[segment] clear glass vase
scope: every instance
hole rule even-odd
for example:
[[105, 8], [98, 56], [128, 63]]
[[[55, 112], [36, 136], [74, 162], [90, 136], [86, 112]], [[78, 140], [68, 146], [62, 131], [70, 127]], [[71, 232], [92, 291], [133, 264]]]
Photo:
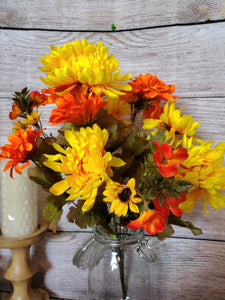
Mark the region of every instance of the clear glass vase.
[[78, 250], [74, 257], [73, 264], [81, 269], [89, 268], [88, 277], [88, 300], [118, 300], [130, 300], [151, 299], [151, 282], [150, 263], [155, 261], [156, 257], [152, 250], [152, 245], [157, 243], [157, 238], [151, 237], [152, 238], [146, 237], [143, 230], [136, 230], [127, 229], [118, 226], [117, 231], [117, 235], [107, 233], [100, 227], [94, 227], [94, 235], [87, 241], [85, 245]]

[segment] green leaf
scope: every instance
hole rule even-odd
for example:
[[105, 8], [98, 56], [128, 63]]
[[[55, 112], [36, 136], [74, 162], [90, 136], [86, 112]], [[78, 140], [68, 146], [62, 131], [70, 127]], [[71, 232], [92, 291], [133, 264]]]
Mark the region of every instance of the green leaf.
[[19, 106], [22, 111], [22, 112], [30, 114], [32, 111], [32, 104], [30, 99], [29, 92], [30, 92], [26, 86], [21, 92], [15, 92], [12, 99], [15, 103], [19, 105]]
[[169, 219], [169, 223], [172, 224], [177, 225], [183, 227], [189, 228], [192, 232], [194, 235], [198, 235], [202, 234], [202, 230], [201, 229], [196, 227], [189, 221], [185, 221], [181, 219], [182, 218], [177, 216], [171, 215]]
[[149, 136], [150, 140], [149, 140], [152, 145], [153, 149], [151, 150], [155, 151], [156, 149], [154, 145], [154, 141], [156, 140], [161, 146], [164, 143], [166, 143], [166, 138], [164, 130], [158, 130], [155, 135], [152, 135], [152, 133], [149, 133]]
[[149, 144], [147, 140], [146, 141], [146, 136], [144, 132], [144, 131], [137, 130], [137, 128], [133, 126], [132, 128], [132, 132], [130, 134], [127, 138], [124, 144], [124, 147], [130, 150], [135, 156], [139, 156], [145, 151], [149, 149]]
[[124, 142], [127, 138], [131, 132], [131, 130], [130, 125], [114, 118], [113, 116], [108, 114], [106, 110], [102, 109], [98, 112], [95, 122], [100, 128], [105, 129], [108, 131], [108, 140], [106, 145], [105, 148], [106, 151], [110, 151], [111, 153], [118, 149]]
[[91, 209], [90, 211], [83, 213], [82, 211], [82, 207], [84, 202], [83, 200], [79, 200], [76, 207], [70, 207], [70, 210], [67, 216], [68, 221], [73, 223], [74, 222], [81, 228], [93, 227], [96, 223], [97, 222], [95, 214], [94, 215]]
[[63, 132], [67, 130], [73, 130], [71, 129], [79, 130], [81, 130], [79, 129], [83, 126], [76, 125], [72, 123], [68, 122], [64, 123], [62, 127], [61, 127], [59, 131], [61, 132], [61, 131]]
[[54, 143], [56, 142], [56, 138], [54, 137], [44, 137], [46, 138], [40, 137], [38, 140], [38, 146], [36, 152], [33, 154], [32, 159], [33, 160], [41, 163], [45, 161], [46, 159], [47, 158], [43, 155], [46, 154], [56, 154], [58, 153], [52, 145], [52, 143]]
[[158, 130], [154, 138], [155, 140], [159, 142], [159, 143], [161, 146], [164, 142], [165, 143], [166, 138], [165, 133], [163, 130]]
[[157, 233], [156, 235], [159, 239], [160, 240], [166, 239], [165, 238], [170, 236], [174, 234], [174, 230], [172, 226], [169, 224], [167, 224], [165, 228], [161, 233]]
[[55, 196], [51, 195], [47, 198], [47, 201], [43, 211], [43, 216], [46, 220], [50, 221], [50, 229], [51, 229], [55, 232], [56, 232], [57, 224], [60, 219], [63, 212], [62, 205], [62, 203], [57, 203], [57, 200]]
[[106, 223], [107, 225], [109, 221], [109, 214], [107, 209], [107, 205], [102, 201], [100, 195], [99, 197], [100, 192], [96, 198], [95, 203], [95, 204], [92, 209], [86, 212], [82, 212], [82, 207], [84, 203], [84, 200], [78, 200], [75, 207], [70, 208], [70, 210], [67, 216], [67, 217], [70, 222], [74, 222], [81, 228], [93, 227], [95, 225], [101, 225], [105, 227], [106, 227]]
[[41, 185], [44, 190], [49, 191], [50, 188], [52, 184], [49, 181], [46, 176], [46, 173], [42, 171], [39, 167], [30, 167], [28, 171], [29, 178], [33, 181], [40, 185]]
[[147, 191], [147, 192], [144, 193], [144, 197], [147, 203], [148, 202], [154, 200], [157, 196], [157, 192], [154, 187], [150, 187]]
[[69, 211], [67, 215], [67, 218], [70, 223], [74, 223], [74, 222], [76, 218], [76, 212], [77, 208], [75, 206], [71, 206], [69, 209]]
[[[94, 225], [102, 223], [101, 222], [101, 216], [94, 211], [92, 210], [86, 212], [82, 212], [82, 207], [84, 203], [84, 201], [83, 200], [79, 200], [76, 207], [71, 207], [69, 212], [67, 215], [69, 222], [74, 222], [81, 228], [93, 227]], [[101, 213], [101, 211], [97, 212], [100, 213]]]
[[167, 192], [168, 192], [169, 196], [176, 198], [179, 198], [181, 193], [183, 192], [187, 192], [192, 186], [193, 185], [189, 182], [184, 180], [179, 180], [165, 179], [164, 182], [164, 187]]
[[168, 196], [164, 191], [160, 191], [158, 194], [158, 199], [160, 206], [163, 206], [165, 202], [165, 198], [166, 200]]

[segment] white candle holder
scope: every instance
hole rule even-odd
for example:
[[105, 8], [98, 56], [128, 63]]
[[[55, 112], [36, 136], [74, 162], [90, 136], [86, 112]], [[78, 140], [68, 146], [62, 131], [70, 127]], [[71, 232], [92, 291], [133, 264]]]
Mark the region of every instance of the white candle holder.
[[0, 235], [0, 248], [5, 249], [10, 249], [12, 253], [12, 260], [11, 264], [5, 274], [6, 279], [12, 282], [13, 288], [13, 292], [9, 295], [7, 295], [2, 299], [7, 300], [48, 300], [49, 296], [45, 290], [39, 288], [34, 290], [31, 286], [31, 280], [33, 276], [37, 271], [36, 267], [30, 264], [29, 255], [30, 257], [30, 246], [40, 241], [46, 232], [47, 226], [42, 226], [36, 231], [31, 234], [24, 237], [18, 238], [10, 238]]

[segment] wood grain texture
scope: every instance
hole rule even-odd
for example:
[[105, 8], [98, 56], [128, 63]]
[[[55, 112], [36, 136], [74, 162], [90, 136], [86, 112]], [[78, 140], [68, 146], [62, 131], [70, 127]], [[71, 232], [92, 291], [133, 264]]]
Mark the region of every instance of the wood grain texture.
[[0, 7], [0, 26], [14, 28], [37, 28], [53, 30], [94, 31], [111, 31], [111, 24], [115, 24], [117, 30], [121, 30], [134, 29], [167, 25], [195, 23], [225, 19], [225, 5], [223, 0], [199, 0], [195, 1], [171, 0], [144, 0], [140, 1], [130, 0], [113, 0], [98, 0], [97, 2], [93, 0], [74, 1], [64, 0], [63, 2], [56, 0], [44, 1], [46, 0], [32, 1], [1, 0]]
[[5, 96], [14, 91], [22, 89], [26, 84], [30, 88], [39, 90], [44, 87], [39, 78], [46, 75], [37, 68], [42, 65], [39, 58], [50, 52], [50, 45], [60, 45], [78, 39], [86, 38], [90, 42], [96, 43], [101, 39], [105, 46], [109, 46], [109, 53], [113, 53], [120, 62], [121, 74], [130, 73], [137, 77], [140, 73], [150, 73], [155, 74], [162, 79], [168, 84], [172, 83], [176, 85], [176, 94], [182, 97], [223, 97], [225, 94], [225, 62], [224, 58], [225, 54], [224, 23], [217, 23], [215, 24], [199, 25], [187, 27], [173, 27], [169, 30], [166, 28], [148, 29], [140, 31], [114, 33], [79, 33], [51, 32], [27, 31], [15, 31], [0, 30], [0, 44], [1, 48], [0, 57], [0, 67], [1, 77], [0, 96]]
[[[225, 281], [225, 263], [224, 259], [225, 251], [225, 242], [202, 241], [174, 238], [169, 238], [156, 246], [155, 250], [157, 254], [157, 261], [150, 266], [152, 275], [150, 281], [152, 287], [151, 296], [145, 292], [145, 286], [143, 286], [143, 292], [139, 299], [154, 300], [163, 299], [176, 300], [174, 299], [209, 300], [213, 298], [219, 300], [224, 300], [225, 290], [224, 279]], [[34, 248], [32, 255], [34, 261], [40, 268], [39, 273], [33, 279], [33, 286], [47, 288], [50, 296], [59, 298], [78, 299], [86, 294], [87, 286], [87, 271], [81, 271], [72, 265], [72, 259], [76, 250], [87, 238], [89, 234], [74, 233], [54, 235], [49, 232], [45, 239]], [[0, 254], [2, 258], [0, 262], [1, 271], [4, 271], [9, 263], [10, 257], [7, 252], [1, 250]], [[5, 290], [10, 288], [7, 282], [1, 278], [0, 283], [0, 289]], [[138, 280], [138, 273], [143, 270], [137, 270], [136, 279], [136, 284], [141, 284]]]
[[[175, 95], [182, 97], [178, 102], [178, 107], [184, 107], [183, 113], [189, 114], [202, 124], [198, 131], [198, 136], [206, 140], [225, 141], [225, 41], [224, 36], [225, 0], [144, 0], [140, 1], [128, 0], [71, 1], [67, 0], [31, 1], [0, 0], [0, 7], [0, 80], [0, 146], [7, 143], [7, 137], [11, 132], [12, 122], [7, 118], [11, 109], [10, 94], [27, 86], [33, 90], [40, 90], [44, 87], [39, 78], [42, 73], [38, 68], [41, 64], [39, 58], [50, 51], [50, 45], [61, 45], [73, 40], [85, 38], [94, 44], [101, 40], [120, 61], [121, 73], [131, 73], [135, 76], [149, 72], [156, 75], [166, 83], [176, 85]], [[174, 236], [161, 242], [156, 250], [158, 260], [151, 266], [151, 276], [152, 294], [150, 299], [157, 300], [161, 299], [170, 300], [184, 299], [191, 300], [225, 300], [225, 233], [223, 227], [225, 216], [225, 208], [219, 212], [209, 207], [209, 215], [204, 213], [200, 199], [197, 205], [190, 214], [185, 214], [184, 219], [192, 222], [203, 230], [203, 235], [196, 237], [187, 229], [175, 227], [176, 232]], [[66, 216], [69, 208], [67, 206], [59, 223], [57, 235], [49, 232], [43, 240], [32, 248], [32, 257], [35, 263], [40, 269], [33, 279], [33, 286], [47, 289], [53, 299], [84, 299], [87, 289], [87, 271], [81, 271], [72, 265], [72, 258], [77, 248], [89, 237], [91, 228], [83, 230], [68, 222]], [[9, 265], [11, 256], [10, 250], [0, 250], [0, 291], [10, 291], [11, 285], [2, 277]], [[43, 123], [48, 132], [58, 130], [47, 123], [52, 107], [48, 106], [41, 110]], [[39, 223], [43, 223], [41, 213], [45, 203], [46, 193], [39, 188]], [[143, 286], [143, 293], [138, 300], [150, 300]], [[141, 270], [136, 273], [134, 284], [140, 284], [138, 274]], [[111, 23], [114, 23], [118, 32], [111, 32]], [[209, 21], [213, 23], [201, 24]]]

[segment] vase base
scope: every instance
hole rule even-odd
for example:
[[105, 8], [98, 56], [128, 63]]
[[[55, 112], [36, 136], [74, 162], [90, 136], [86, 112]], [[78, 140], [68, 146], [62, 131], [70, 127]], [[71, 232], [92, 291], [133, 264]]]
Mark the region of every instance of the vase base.
[[[40, 288], [36, 289], [33, 289], [33, 290], [37, 296], [35, 299], [33, 294], [31, 299], [29, 296], [27, 296], [29, 297], [25, 299], [28, 300], [34, 300], [38, 299], [43, 300], [49, 300], [49, 296], [47, 292], [44, 290]], [[22, 299], [22, 298], [15, 296], [12, 293], [10, 294], [3, 296], [2, 300], [17, 300]], [[25, 300], [24, 298], [23, 300]]]

